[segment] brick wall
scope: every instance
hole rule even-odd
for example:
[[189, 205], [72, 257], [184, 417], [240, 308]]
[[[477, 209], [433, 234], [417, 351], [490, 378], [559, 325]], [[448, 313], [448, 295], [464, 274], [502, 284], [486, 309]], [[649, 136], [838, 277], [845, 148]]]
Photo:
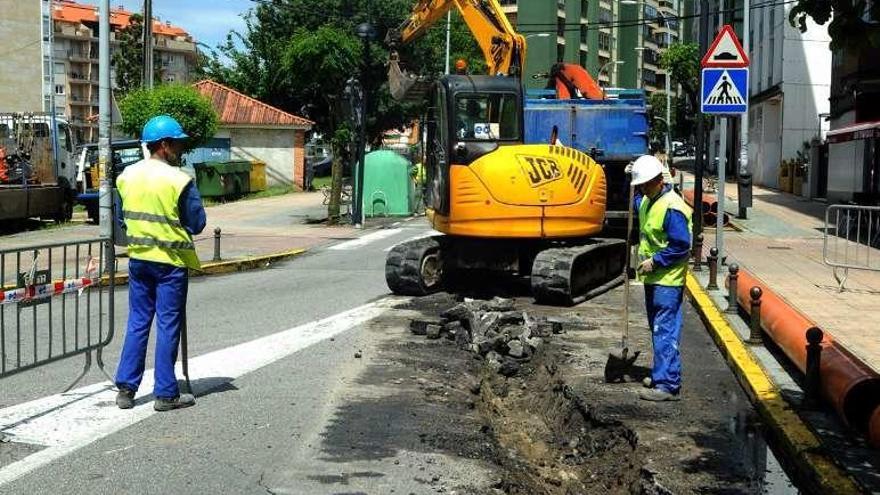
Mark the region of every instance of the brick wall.
[[293, 170], [294, 185], [301, 189], [304, 189], [305, 173], [305, 152], [304, 148], [305, 142], [305, 132], [301, 130], [296, 130], [294, 137]]

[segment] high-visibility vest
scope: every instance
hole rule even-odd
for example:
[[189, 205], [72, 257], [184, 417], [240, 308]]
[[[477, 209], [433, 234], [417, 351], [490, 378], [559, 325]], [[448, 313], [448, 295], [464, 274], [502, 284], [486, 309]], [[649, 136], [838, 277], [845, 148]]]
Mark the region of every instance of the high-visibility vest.
[[128, 252], [129, 258], [163, 263], [175, 266], [198, 269], [200, 265], [191, 236], [181, 224], [178, 202], [183, 191], [192, 179], [178, 168], [171, 166], [160, 160], [146, 159], [125, 168], [117, 179], [117, 185], [122, 201], [123, 213], [128, 241]]
[[[691, 222], [692, 210], [676, 192], [671, 189], [652, 202], [646, 195], [642, 200], [639, 210], [640, 237], [639, 254], [643, 260], [653, 256], [668, 246], [668, 237], [663, 227], [668, 210], [677, 210], [684, 214], [687, 220], [688, 230], [692, 233], [692, 226]], [[668, 267], [655, 266], [653, 272], [639, 275], [639, 279], [646, 284], [669, 286], [681, 286], [685, 284], [687, 269], [687, 256], [679, 262]]]

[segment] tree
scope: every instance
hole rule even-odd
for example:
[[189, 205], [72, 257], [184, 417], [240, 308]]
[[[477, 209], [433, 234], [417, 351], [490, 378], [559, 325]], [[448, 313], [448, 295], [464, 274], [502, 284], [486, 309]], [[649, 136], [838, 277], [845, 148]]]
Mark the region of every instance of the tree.
[[143, 82], [143, 69], [144, 65], [143, 46], [143, 17], [138, 14], [132, 14], [130, 18], [130, 24], [117, 33], [118, 47], [114, 52], [112, 58], [112, 64], [115, 70], [116, 89], [124, 94], [141, 87]]
[[[385, 130], [401, 127], [420, 115], [421, 106], [405, 105], [393, 100], [388, 92], [386, 65], [389, 53], [382, 42], [390, 29], [397, 28], [408, 15], [414, 2], [410, 0], [328, 0], [318, 3], [311, 0], [278, 0], [259, 4], [246, 15], [244, 33], [232, 32], [218, 49], [229, 62], [221, 65], [217, 56], [211, 57], [215, 63], [206, 63], [202, 70], [205, 75], [279, 108], [305, 116], [316, 122], [316, 131], [332, 137], [346, 110], [332, 100], [344, 91], [344, 83], [350, 76], [360, 76], [363, 55], [361, 41], [354, 35], [357, 24], [369, 21], [374, 25], [378, 38], [371, 44], [371, 57], [365, 71], [367, 86], [370, 90], [367, 130], [370, 142], [378, 142]], [[435, 76], [443, 71], [445, 50], [445, 23], [441, 22], [416, 43], [400, 48], [402, 61], [411, 72]], [[482, 55], [459, 15], [453, 15], [452, 37], [453, 57], [467, 58], [474, 70], [480, 70]], [[312, 41], [310, 37], [319, 38], [321, 42]]]
[[[143, 51], [143, 34], [144, 28], [143, 17], [139, 14], [135, 13], [131, 15], [129, 25], [119, 31], [117, 35], [119, 46], [112, 54], [112, 64], [115, 70], [115, 89], [124, 95], [143, 86], [144, 55]], [[153, 76], [155, 85], [161, 83], [162, 77], [161, 70], [154, 70]], [[158, 54], [154, 52], [154, 68], [160, 67]]]
[[175, 118], [191, 138], [187, 143], [187, 150], [197, 147], [211, 138], [216, 132], [219, 120], [209, 99], [205, 97], [192, 87], [172, 84], [159, 86], [151, 90], [139, 89], [128, 94], [119, 103], [123, 121], [121, 127], [126, 134], [139, 137], [146, 122], [154, 116], [166, 114]]
[[797, 4], [793, 6], [789, 14], [789, 20], [792, 26], [798, 27], [802, 32], [807, 31], [807, 19], [812, 18], [818, 25], [823, 25], [829, 22], [828, 30], [832, 39], [831, 48], [841, 48], [860, 49], [866, 46], [880, 47], [880, 28], [877, 23], [880, 18], [880, 2], [864, 0], [798, 0]]
[[674, 43], [661, 56], [661, 67], [670, 75], [673, 82], [680, 85], [688, 100], [692, 112], [696, 113], [699, 108], [700, 68], [699, 46], [694, 43]]

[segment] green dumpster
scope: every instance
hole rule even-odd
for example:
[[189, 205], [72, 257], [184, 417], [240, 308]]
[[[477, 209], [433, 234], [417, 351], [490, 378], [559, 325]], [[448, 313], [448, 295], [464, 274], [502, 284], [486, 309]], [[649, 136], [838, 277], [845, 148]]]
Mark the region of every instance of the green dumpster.
[[363, 206], [365, 216], [369, 217], [382, 216], [407, 216], [412, 214], [414, 189], [410, 171], [410, 163], [404, 158], [395, 152], [387, 150], [380, 150], [366, 154], [365, 161]]
[[250, 192], [250, 175], [253, 164], [249, 161], [228, 161], [224, 162], [209, 162], [194, 164], [196, 175], [196, 184], [201, 197], [237, 197]]

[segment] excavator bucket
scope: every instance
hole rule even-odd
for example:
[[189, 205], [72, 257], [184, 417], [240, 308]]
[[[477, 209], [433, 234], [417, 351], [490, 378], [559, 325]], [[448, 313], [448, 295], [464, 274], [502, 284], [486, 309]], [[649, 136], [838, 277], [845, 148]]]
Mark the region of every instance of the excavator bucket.
[[417, 102], [425, 99], [431, 87], [431, 82], [424, 78], [408, 74], [400, 66], [399, 61], [396, 53], [393, 53], [388, 63], [388, 74], [390, 93], [395, 100], [409, 102]]

